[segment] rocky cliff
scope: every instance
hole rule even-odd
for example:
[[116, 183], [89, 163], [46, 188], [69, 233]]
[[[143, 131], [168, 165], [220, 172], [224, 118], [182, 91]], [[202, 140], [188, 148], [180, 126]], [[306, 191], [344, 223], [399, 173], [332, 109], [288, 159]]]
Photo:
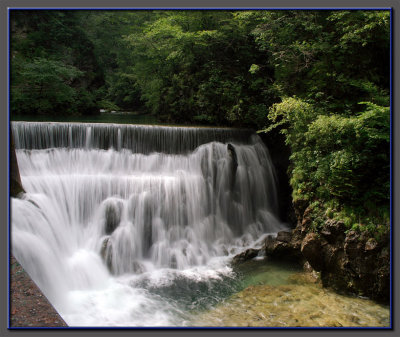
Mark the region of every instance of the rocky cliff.
[[323, 286], [329, 287], [341, 293], [348, 293], [367, 297], [383, 303], [389, 303], [390, 299], [390, 234], [389, 230], [381, 235], [375, 237], [365, 232], [357, 232], [353, 230], [347, 230], [343, 222], [330, 219], [326, 221], [322, 229], [318, 232], [311, 230], [311, 221], [308, 207], [300, 214], [298, 205], [294, 205], [296, 212], [299, 216], [297, 226], [292, 230], [279, 232], [275, 238], [269, 236], [265, 241], [261, 252], [251, 249], [240, 254], [233, 259], [233, 263], [240, 263], [261, 253], [272, 259], [283, 259], [295, 261], [303, 265], [305, 269], [313, 273], [318, 272], [322, 282]]

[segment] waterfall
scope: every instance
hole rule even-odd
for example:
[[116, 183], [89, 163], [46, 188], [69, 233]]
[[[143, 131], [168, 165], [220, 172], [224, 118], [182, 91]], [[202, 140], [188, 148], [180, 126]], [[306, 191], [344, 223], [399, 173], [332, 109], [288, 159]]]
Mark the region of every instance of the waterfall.
[[[208, 279], [230, 274], [228, 259], [245, 248], [256, 245], [264, 235], [280, 230], [285, 227], [277, 218], [277, 195], [274, 170], [267, 149], [258, 136], [249, 130], [222, 128], [168, 127], [106, 124], [50, 123], [13, 122], [12, 126], [22, 183], [26, 193], [22, 199], [12, 199], [11, 234], [12, 252], [67, 322], [71, 325], [148, 325], [183, 325], [184, 321], [178, 305], [170, 308], [172, 302], [149, 290], [149, 284], [154, 281], [159, 284], [183, 277]], [[146, 278], [147, 288], [140, 286]], [[149, 316], [142, 317], [146, 309]]]

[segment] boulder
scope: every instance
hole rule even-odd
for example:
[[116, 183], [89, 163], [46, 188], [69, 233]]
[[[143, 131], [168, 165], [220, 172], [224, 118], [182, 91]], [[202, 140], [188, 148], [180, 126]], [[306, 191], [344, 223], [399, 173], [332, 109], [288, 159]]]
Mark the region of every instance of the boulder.
[[302, 242], [301, 247], [301, 252], [304, 257], [309, 263], [314, 270], [318, 271], [322, 271], [324, 268], [324, 260], [322, 254], [321, 255], [322, 249], [322, 245], [320, 237], [316, 233], [310, 232], [305, 237]]
[[266, 255], [268, 256], [273, 254], [276, 241], [276, 237], [275, 239], [272, 235], [268, 235], [266, 239], [264, 241], [263, 249]]
[[345, 238], [345, 234], [346, 228], [344, 222], [331, 219], [330, 219], [326, 221], [324, 226], [320, 232], [323, 237], [331, 244], [333, 244], [337, 242], [343, 242]]
[[250, 248], [239, 254], [234, 257], [232, 261], [232, 264], [237, 265], [252, 259], [258, 255], [260, 251], [260, 249], [258, 249]]
[[288, 243], [291, 241], [292, 237], [292, 232], [290, 231], [279, 231], [276, 238], [277, 241]]
[[345, 234], [345, 239], [341, 242], [336, 240], [335, 244], [329, 244], [324, 247], [321, 254], [324, 256], [325, 268], [321, 275], [323, 285], [331, 287], [339, 291], [344, 291], [364, 296], [387, 303], [390, 296], [390, 266], [389, 241], [386, 236], [379, 240], [371, 236], [366, 232], [361, 233], [351, 230]]
[[108, 200], [104, 203], [106, 203], [104, 210], [104, 228], [105, 234], [110, 235], [118, 226], [121, 220], [122, 205], [121, 201], [112, 200]]
[[[379, 229], [379, 235], [374, 237], [366, 231], [358, 232], [347, 228], [343, 221], [328, 219], [316, 234], [311, 231], [313, 220], [307, 200], [296, 200], [293, 204], [297, 217], [297, 227], [293, 230], [291, 240], [289, 244], [292, 248], [300, 250], [304, 260], [308, 262], [311, 268], [319, 271], [323, 285], [335, 289], [340, 292], [345, 292], [365, 296], [388, 304], [390, 297], [390, 229], [387, 224], [377, 225]], [[277, 250], [273, 241], [267, 243], [267, 250], [272, 254]]]
[[295, 234], [294, 236], [292, 231], [282, 231], [278, 232], [276, 237], [269, 236], [264, 240], [263, 250], [266, 256], [276, 259], [282, 259], [291, 261], [295, 261], [301, 263], [302, 257], [299, 248], [299, 243], [297, 240], [298, 238]]

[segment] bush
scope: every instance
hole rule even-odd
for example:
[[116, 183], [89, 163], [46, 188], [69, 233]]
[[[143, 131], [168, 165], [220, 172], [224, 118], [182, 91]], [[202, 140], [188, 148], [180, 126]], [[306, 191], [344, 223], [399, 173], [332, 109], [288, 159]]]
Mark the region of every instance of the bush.
[[[281, 103], [274, 104], [269, 111], [268, 117], [274, 124], [262, 131], [267, 132], [276, 127], [281, 128], [281, 132], [286, 136], [286, 142], [291, 149], [290, 183], [293, 189], [293, 200], [299, 199], [308, 200], [313, 211], [314, 227], [319, 228], [325, 219], [335, 217], [344, 220], [348, 228], [354, 226], [358, 228], [360, 223], [365, 223], [369, 231], [376, 227], [372, 223], [387, 223], [388, 215], [390, 191], [390, 113], [388, 107], [384, 107], [368, 102], [359, 103], [365, 107], [364, 111], [355, 115], [324, 114], [316, 109], [309, 103], [294, 97], [283, 99]], [[330, 207], [334, 203], [336, 212]]]

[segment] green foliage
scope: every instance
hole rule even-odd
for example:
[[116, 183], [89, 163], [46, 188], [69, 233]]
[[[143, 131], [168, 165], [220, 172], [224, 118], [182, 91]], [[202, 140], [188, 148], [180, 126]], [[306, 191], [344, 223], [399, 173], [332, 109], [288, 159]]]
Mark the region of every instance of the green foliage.
[[274, 101], [267, 84], [272, 75], [270, 66], [264, 59], [262, 66], [257, 65], [257, 71], [248, 71], [255, 62], [263, 57], [250, 35], [251, 26], [245, 26], [235, 19], [235, 13], [224, 11], [213, 12], [197, 11], [183, 12], [156, 12], [153, 19], [144, 23], [141, 31], [127, 36], [125, 40], [135, 53], [132, 59], [134, 65], [132, 69], [141, 89], [143, 101], [150, 110], [171, 121], [212, 123], [222, 125], [250, 125], [259, 127], [265, 124], [267, 107]]
[[286, 127], [282, 127], [281, 132], [286, 135], [286, 143], [291, 146], [294, 151], [298, 150], [302, 145], [304, 133], [307, 131], [309, 123], [315, 118], [316, 114], [314, 107], [310, 104], [295, 97], [288, 98], [284, 98], [281, 103], [274, 103], [269, 110], [268, 117], [273, 123], [269, 128], [258, 131], [261, 132], [268, 132], [276, 127], [286, 125]]
[[[280, 96], [291, 96], [295, 95], [303, 99], [313, 99], [318, 106], [335, 113], [358, 112], [358, 102], [365, 100], [384, 106], [388, 104], [389, 78], [389, 54], [390, 46], [389, 21], [390, 11], [359, 11], [263, 11], [251, 12], [250, 18], [259, 21], [252, 33], [260, 49], [264, 50], [269, 56], [275, 68], [275, 85], [277, 92]], [[246, 15], [247, 21], [250, 15]]]
[[113, 111], [120, 111], [120, 107], [117, 106], [117, 105], [110, 101], [105, 99], [99, 101], [99, 105], [100, 107], [108, 112]]
[[43, 58], [34, 58], [31, 63], [24, 60], [14, 60], [13, 65], [13, 75], [11, 101], [12, 111], [23, 113], [49, 114], [55, 111], [60, 112], [70, 112], [75, 103], [76, 93], [70, 85], [76, 79], [83, 73], [73, 66], [68, 66], [59, 61], [54, 61]]
[[11, 15], [11, 112], [28, 114], [77, 113], [90, 114], [101, 109], [149, 112], [161, 119], [173, 123], [189, 123], [253, 127], [265, 133], [277, 128], [283, 134], [291, 151], [289, 173], [294, 199], [307, 200], [311, 206], [315, 232], [327, 218], [343, 219], [349, 229], [356, 224], [387, 224], [389, 199], [390, 131], [389, 108], [390, 12], [385, 10], [281, 11], [267, 10], [241, 11], [26, 11], [12, 10]]
[[96, 94], [98, 89], [102, 84], [102, 73], [93, 52], [93, 45], [80, 26], [82, 13], [73, 11], [46, 11], [12, 10], [10, 15], [11, 23], [11, 112], [17, 114], [91, 114], [98, 111]]
[[[360, 224], [360, 219], [368, 224], [361, 228], [371, 231], [376, 227], [370, 219], [381, 222], [387, 223], [389, 203], [390, 145], [390, 112], [389, 107], [382, 107], [370, 102], [361, 102], [364, 110], [352, 116], [335, 114], [323, 115], [309, 103], [294, 97], [284, 99], [281, 103], [275, 104], [270, 108], [268, 117], [274, 124], [262, 131], [267, 132], [273, 128], [279, 126], [286, 137], [286, 142], [292, 149], [291, 162], [291, 183], [294, 199], [308, 200], [313, 211], [313, 224], [315, 231], [321, 226], [327, 218], [334, 218], [339, 213], [339, 219], [344, 220], [348, 227]], [[318, 209], [320, 204], [324, 205], [322, 209]], [[332, 208], [328, 203], [333, 201]]]

